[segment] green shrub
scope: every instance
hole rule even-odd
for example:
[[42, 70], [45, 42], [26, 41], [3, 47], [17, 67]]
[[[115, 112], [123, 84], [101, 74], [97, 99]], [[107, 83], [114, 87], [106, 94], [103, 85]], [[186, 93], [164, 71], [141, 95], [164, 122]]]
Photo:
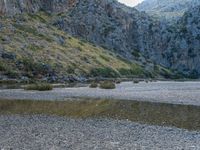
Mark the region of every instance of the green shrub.
[[188, 56], [192, 58], [196, 57], [197, 55], [194, 51], [193, 49], [189, 49], [188, 52]]
[[137, 58], [140, 57], [140, 52], [138, 50], [134, 50], [132, 53], [133, 56]]
[[98, 87], [98, 83], [94, 82], [93, 81], [90, 85], [90, 88], [97, 88]]
[[100, 83], [100, 88], [103, 89], [115, 89], [116, 87], [115, 83], [111, 81], [104, 81]]
[[44, 83], [38, 84], [39, 83], [35, 84], [32, 84], [25, 87], [25, 90], [31, 90], [44, 91], [49, 91], [53, 89], [53, 86], [50, 84]]
[[134, 80], [133, 83], [137, 84], [138, 82], [139, 84], [139, 80]]
[[52, 71], [52, 67], [50, 65], [40, 62], [35, 62], [33, 59], [29, 58], [24, 58], [21, 60], [24, 66], [24, 68], [23, 68], [25, 72], [31, 72], [35, 74], [33, 75], [45, 75], [50, 74], [48, 73]]
[[17, 80], [0, 80], [0, 84], [14, 84], [18, 83]]
[[118, 80], [115, 81], [116, 84], [120, 84], [122, 81], [118, 79]]
[[144, 72], [143, 67], [142, 69], [139, 65], [133, 64], [130, 69], [122, 68], [118, 69], [118, 70], [120, 74], [120, 75], [125, 76], [140, 76], [144, 74]]
[[112, 69], [112, 68], [107, 67], [105, 68], [95, 68], [91, 70], [90, 74], [94, 77], [101, 77], [110, 78], [114, 78], [119, 77], [119, 73]]
[[10, 78], [18, 78], [19, 77], [19, 73], [16, 71], [12, 70], [8, 70], [5, 72], [5, 76], [6, 75]]
[[6, 71], [6, 68], [4, 63], [2, 62], [0, 62], [0, 71]]
[[193, 79], [198, 79], [199, 78], [199, 74], [197, 70], [195, 70], [195, 69], [191, 71], [189, 76], [187, 77]]

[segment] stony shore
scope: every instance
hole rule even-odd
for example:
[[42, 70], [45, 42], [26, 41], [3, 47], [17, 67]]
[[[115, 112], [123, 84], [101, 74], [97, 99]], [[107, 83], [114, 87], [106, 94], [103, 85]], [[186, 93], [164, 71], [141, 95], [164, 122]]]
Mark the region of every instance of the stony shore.
[[72, 119], [63, 117], [49, 116], [40, 115], [30, 116], [22, 116], [14, 115], [10, 116], [4, 115], [0, 115], [0, 149], [10, 149], [21, 150], [30, 149], [34, 150], [43, 149], [59, 149], [59, 150], [63, 149], [90, 150], [96, 149], [97, 150], [106, 149], [113, 150], [117, 149], [124, 150], [133, 150], [137, 149], [146, 150], [179, 150], [183, 149], [188, 150], [200, 150], [200, 132], [193, 132], [181, 129], [168, 127], [154, 126], [144, 125], [132, 122], [126, 120], [98, 119]]

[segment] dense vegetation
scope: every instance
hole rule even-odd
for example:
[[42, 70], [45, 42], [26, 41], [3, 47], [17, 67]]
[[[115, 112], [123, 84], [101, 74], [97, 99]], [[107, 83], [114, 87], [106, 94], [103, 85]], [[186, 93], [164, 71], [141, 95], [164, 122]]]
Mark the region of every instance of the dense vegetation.
[[39, 83], [35, 84], [27, 85], [25, 88], [25, 90], [31, 90], [44, 91], [49, 91], [53, 89], [53, 86], [51, 84], [43, 83]]

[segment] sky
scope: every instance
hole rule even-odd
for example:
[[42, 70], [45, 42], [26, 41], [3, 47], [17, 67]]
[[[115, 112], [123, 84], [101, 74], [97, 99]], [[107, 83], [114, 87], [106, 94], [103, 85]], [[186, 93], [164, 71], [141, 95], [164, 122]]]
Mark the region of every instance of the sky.
[[144, 0], [117, 0], [120, 2], [132, 7], [135, 6], [143, 1]]

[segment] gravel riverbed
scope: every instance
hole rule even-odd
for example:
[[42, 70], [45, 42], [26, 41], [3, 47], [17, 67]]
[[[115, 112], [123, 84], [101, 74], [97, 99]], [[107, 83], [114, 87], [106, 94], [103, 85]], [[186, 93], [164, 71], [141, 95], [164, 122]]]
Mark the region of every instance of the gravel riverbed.
[[50, 116], [38, 115], [28, 116], [9, 115], [11, 116], [4, 115], [0, 115], [0, 148], [5, 150], [9, 149], [22, 150], [28, 150], [26, 149], [37, 150], [41, 149], [64, 150], [95, 150], [93, 149], [100, 150], [104, 149], [113, 150], [119, 149], [122, 150], [159, 150], [200, 150], [200, 132], [190, 131], [185, 130], [176, 128], [144, 125], [132, 122], [126, 120], [98, 119], [72, 119], [64, 117]]
[[200, 82], [197, 81], [193, 82], [184, 82], [164, 81], [160, 81], [158, 82], [152, 82], [148, 83], [142, 82], [138, 84], [133, 84], [133, 82], [124, 82], [117, 85], [116, 89], [110, 90], [105, 90], [97, 88], [93, 89], [88, 87], [72, 88], [57, 88], [52, 91], [41, 92], [35, 91], [25, 91], [21, 89], [14, 89], [0, 90], [0, 99], [20, 99], [43, 100], [66, 100], [69, 98], [84, 98], [82, 97], [91, 98], [103, 98], [110, 99], [133, 100], [143, 101], [160, 102], [177, 104], [196, 105], [200, 106]]

